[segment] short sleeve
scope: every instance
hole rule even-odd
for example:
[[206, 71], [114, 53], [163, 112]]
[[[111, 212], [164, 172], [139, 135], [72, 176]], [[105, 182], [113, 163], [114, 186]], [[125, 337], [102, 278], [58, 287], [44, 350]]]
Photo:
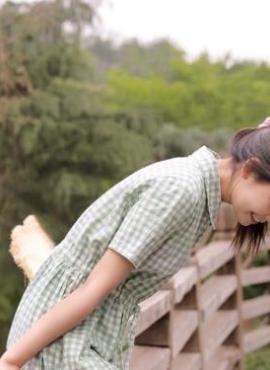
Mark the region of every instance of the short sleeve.
[[136, 268], [167, 240], [173, 235], [173, 233], [181, 228], [181, 222], [185, 220], [191, 213], [194, 205], [192, 193], [187, 183], [176, 178], [172, 177], [165, 177], [158, 180], [141, 194], [139, 198], [129, 210], [109, 244], [109, 248], [115, 250], [129, 260]]

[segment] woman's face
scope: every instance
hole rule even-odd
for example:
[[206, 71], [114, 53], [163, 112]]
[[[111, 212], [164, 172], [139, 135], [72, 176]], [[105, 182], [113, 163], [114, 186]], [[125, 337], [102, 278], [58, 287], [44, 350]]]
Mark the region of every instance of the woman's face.
[[241, 170], [239, 172], [234, 180], [233, 180], [231, 192], [231, 202], [235, 212], [238, 221], [241, 225], [246, 226], [256, 223], [262, 222], [266, 222], [270, 223], [270, 183], [259, 183], [255, 178], [253, 173], [246, 166], [242, 166]]

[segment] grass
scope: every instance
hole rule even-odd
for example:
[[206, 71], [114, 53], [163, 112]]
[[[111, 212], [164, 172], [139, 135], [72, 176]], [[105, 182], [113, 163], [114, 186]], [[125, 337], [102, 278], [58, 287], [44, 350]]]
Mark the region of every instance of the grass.
[[247, 355], [245, 359], [245, 370], [270, 370], [270, 347], [266, 347], [262, 349], [254, 352]]

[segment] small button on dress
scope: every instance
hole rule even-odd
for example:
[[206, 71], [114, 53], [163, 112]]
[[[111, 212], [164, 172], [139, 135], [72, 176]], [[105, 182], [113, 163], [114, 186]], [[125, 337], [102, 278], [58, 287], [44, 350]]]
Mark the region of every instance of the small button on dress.
[[84, 211], [63, 239], [43, 263], [24, 291], [12, 321], [7, 341], [7, 349], [25, 333], [28, 328], [46, 312], [86, 280], [94, 266], [109, 248], [124, 256], [133, 264], [134, 268], [128, 278], [106, 297], [100, 306], [93, 311], [79, 324], [45, 347], [21, 368], [25, 370], [128, 370], [131, 355], [134, 345], [136, 324], [140, 313], [140, 302], [154, 294], [164, 282], [177, 272], [189, 257], [192, 248], [210, 224], [214, 230], [218, 211], [221, 203], [221, 190], [217, 159], [221, 156], [204, 145], [186, 157], [177, 157], [153, 163], [133, 173], [105, 192]]

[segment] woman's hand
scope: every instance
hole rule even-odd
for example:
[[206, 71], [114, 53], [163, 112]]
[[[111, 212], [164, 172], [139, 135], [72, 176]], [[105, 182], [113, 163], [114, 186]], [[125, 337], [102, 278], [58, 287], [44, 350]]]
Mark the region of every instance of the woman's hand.
[[0, 358], [0, 370], [20, 370], [20, 368], [18, 366], [11, 364], [5, 360]]

